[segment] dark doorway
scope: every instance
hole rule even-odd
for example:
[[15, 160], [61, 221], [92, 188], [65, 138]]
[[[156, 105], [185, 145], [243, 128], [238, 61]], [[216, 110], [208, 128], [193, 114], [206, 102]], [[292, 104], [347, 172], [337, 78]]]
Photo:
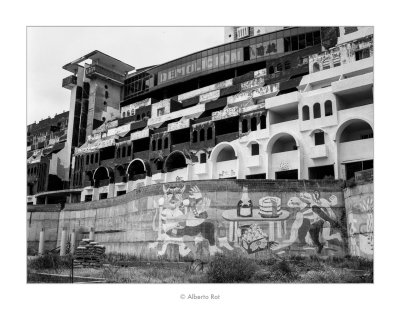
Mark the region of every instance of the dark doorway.
[[256, 174], [250, 175], [246, 175], [246, 179], [266, 179], [266, 174], [264, 173], [260, 174]]
[[327, 165], [325, 166], [310, 167], [309, 169], [309, 179], [317, 179], [334, 178], [334, 165]]
[[117, 196], [125, 195], [126, 194], [126, 190], [122, 190], [124, 191], [117, 191]]
[[298, 179], [298, 170], [296, 169], [292, 170], [289, 170], [276, 172], [275, 175], [275, 179]]
[[99, 200], [106, 199], [107, 199], [108, 193], [101, 193], [99, 196]]
[[85, 201], [86, 202], [92, 201], [92, 195], [85, 195], [85, 199], [84, 197]]

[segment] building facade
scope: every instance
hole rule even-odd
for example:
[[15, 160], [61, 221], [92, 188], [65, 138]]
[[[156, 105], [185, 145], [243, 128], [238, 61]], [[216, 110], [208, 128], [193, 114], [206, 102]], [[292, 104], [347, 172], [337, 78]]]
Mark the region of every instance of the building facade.
[[96, 50], [64, 66], [72, 75], [63, 80], [63, 86], [71, 91], [67, 138], [71, 161], [68, 193], [80, 201], [98, 200], [123, 195], [142, 186], [158, 183], [212, 179], [351, 179], [355, 172], [373, 168], [373, 27], [280, 27], [276, 29], [247, 29], [248, 34], [244, 35], [234, 27], [227, 27], [235, 34], [231, 41], [225, 38], [226, 43], [159, 65], [133, 71], [133, 67]]

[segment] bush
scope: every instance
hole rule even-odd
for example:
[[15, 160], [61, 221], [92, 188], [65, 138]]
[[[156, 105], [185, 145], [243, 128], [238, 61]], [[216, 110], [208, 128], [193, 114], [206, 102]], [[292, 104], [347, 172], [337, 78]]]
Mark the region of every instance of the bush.
[[28, 262], [28, 268], [34, 269], [37, 270], [47, 269], [51, 269], [70, 268], [71, 266], [71, 257], [69, 256], [60, 257], [58, 254], [48, 253], [47, 254], [41, 255], [32, 259], [31, 258]]
[[248, 282], [257, 270], [259, 268], [255, 261], [242, 255], [234, 253], [230, 255], [220, 254], [216, 254], [212, 261], [211, 261], [209, 269], [207, 273], [208, 281], [211, 283], [225, 283], [244, 282]]
[[335, 269], [330, 267], [326, 267], [323, 271], [310, 271], [305, 274], [301, 276], [300, 282], [303, 283], [359, 283], [363, 281], [357, 276], [347, 271]]

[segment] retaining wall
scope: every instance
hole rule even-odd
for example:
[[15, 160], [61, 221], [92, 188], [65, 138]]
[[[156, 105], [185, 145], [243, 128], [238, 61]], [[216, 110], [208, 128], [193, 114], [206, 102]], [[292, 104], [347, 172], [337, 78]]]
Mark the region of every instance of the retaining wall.
[[[83, 203], [66, 204], [64, 210], [46, 209], [39, 206], [31, 206], [28, 210], [28, 245], [33, 246], [38, 242], [41, 225], [45, 226], [46, 250], [60, 243], [62, 229], [66, 228], [69, 234], [74, 228], [77, 233], [77, 241], [88, 237], [90, 228], [94, 227], [96, 241], [106, 246], [106, 252], [116, 252], [134, 255], [144, 259], [155, 260], [161, 257], [171, 260], [207, 259], [218, 251], [230, 253], [234, 251], [257, 252], [249, 256], [256, 257], [266, 255], [266, 251], [258, 251], [266, 246], [266, 238], [252, 243], [243, 243], [241, 226], [256, 224], [268, 239], [275, 242], [273, 250], [277, 255], [287, 253], [305, 255], [340, 256], [347, 254], [347, 239], [344, 197], [339, 181], [309, 181], [295, 180], [291, 181], [267, 180], [204, 180], [152, 185], [140, 188], [125, 195], [103, 200]], [[258, 213], [259, 199], [272, 196], [272, 201], [280, 203], [282, 213], [277, 219], [264, 219]], [[249, 196], [254, 206], [252, 218], [237, 218], [235, 209], [242, 195], [244, 185], [248, 188]]]

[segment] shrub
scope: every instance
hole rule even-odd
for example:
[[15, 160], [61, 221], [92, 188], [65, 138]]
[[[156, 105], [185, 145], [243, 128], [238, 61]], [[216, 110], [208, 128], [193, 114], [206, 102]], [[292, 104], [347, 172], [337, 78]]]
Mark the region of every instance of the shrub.
[[48, 253], [43, 255], [42, 255], [29, 260], [28, 263], [28, 268], [34, 269], [36, 270], [49, 269], [70, 268], [71, 266], [71, 257], [69, 256], [60, 257], [58, 254]]
[[225, 283], [244, 282], [248, 282], [254, 274], [258, 268], [258, 267], [255, 261], [251, 259], [239, 254], [234, 253], [230, 255], [220, 254], [216, 254], [210, 264], [210, 267], [207, 273], [208, 281], [211, 283]]

